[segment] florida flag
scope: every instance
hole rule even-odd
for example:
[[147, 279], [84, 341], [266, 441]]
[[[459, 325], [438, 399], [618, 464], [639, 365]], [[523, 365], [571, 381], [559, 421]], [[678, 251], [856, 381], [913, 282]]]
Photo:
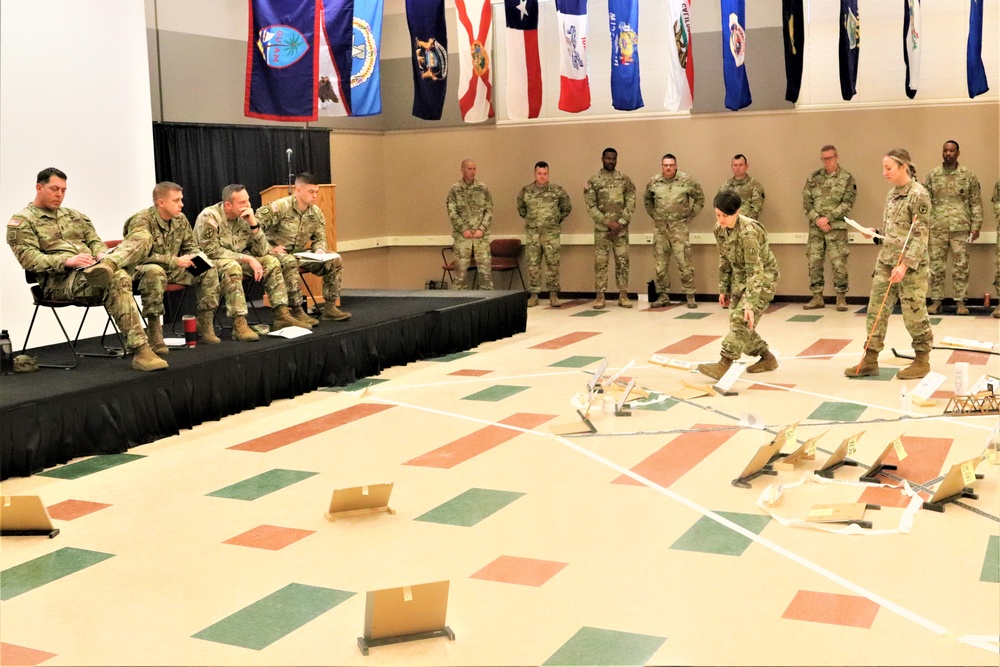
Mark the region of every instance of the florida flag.
[[563, 47], [560, 53], [560, 94], [558, 106], [560, 110], [572, 113], [582, 112], [590, 108], [591, 101], [587, 68], [587, 39], [588, 31], [587, 0], [556, 0], [556, 9], [561, 42]]
[[538, 39], [538, 0], [505, 0], [507, 58], [506, 105], [509, 118], [519, 120], [539, 117], [542, 99], [542, 83]]
[[694, 72], [691, 24], [691, 0], [668, 0], [667, 5], [670, 24], [672, 26], [675, 48], [668, 48], [668, 70], [669, 76], [668, 87], [664, 102], [665, 108], [671, 111], [689, 110], [693, 105]]
[[471, 123], [484, 121], [495, 116], [492, 101], [491, 65], [490, 56], [492, 49], [492, 14], [489, 0], [455, 0], [459, 29], [458, 49], [460, 62], [459, 103], [463, 120]]

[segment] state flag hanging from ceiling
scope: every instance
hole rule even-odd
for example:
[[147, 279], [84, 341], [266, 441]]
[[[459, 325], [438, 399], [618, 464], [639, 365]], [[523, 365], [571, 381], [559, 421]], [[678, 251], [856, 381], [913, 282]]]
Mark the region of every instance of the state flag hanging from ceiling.
[[858, 0], [841, 0], [839, 22], [839, 42], [838, 46], [840, 83], [842, 98], [846, 101], [852, 99], [856, 92], [856, 87], [860, 46], [860, 23], [858, 11]]
[[784, 48], [784, 57], [786, 77], [786, 101], [796, 103], [800, 92], [804, 60], [804, 22], [803, 0], [782, 0], [782, 24]]
[[[691, 25], [691, 0], [667, 0], [666, 8], [669, 13], [669, 22], [673, 35], [673, 48], [667, 48], [668, 56], [667, 69], [669, 77], [664, 103], [665, 108], [671, 111], [689, 110], [693, 105], [694, 71]], [[666, 38], [670, 41], [670, 34]]]
[[725, 106], [729, 109], [735, 111], [750, 105], [752, 100], [745, 63], [747, 43], [745, 28], [745, 0], [722, 0], [722, 54], [725, 88]]
[[321, 38], [316, 40], [319, 53], [319, 68], [318, 101], [319, 115], [341, 117], [351, 115], [351, 89], [350, 85], [353, 43], [353, 22], [354, 0], [322, 0], [323, 14]]
[[505, 0], [507, 62], [506, 93], [506, 110], [509, 118], [519, 120], [539, 117], [542, 104], [542, 78], [539, 54], [538, 33], [538, 0]]
[[354, 4], [351, 80], [351, 116], [379, 115], [382, 111], [380, 84], [380, 53], [382, 29], [383, 0], [362, 0]]
[[917, 93], [920, 71], [920, 62], [922, 50], [921, 39], [920, 0], [904, 0], [903, 25], [903, 54], [906, 71], [905, 80], [905, 92], [908, 98], [913, 99]]
[[426, 120], [440, 120], [446, 96], [448, 69], [448, 47], [444, 0], [406, 0], [406, 15], [409, 32], [414, 94], [412, 116]]
[[611, 38], [611, 81], [612, 103], [615, 109], [626, 111], [638, 109], [644, 107], [640, 85], [640, 67], [638, 34], [639, 26], [639, 13], [638, 0], [609, 0], [609, 18]]
[[460, 61], [459, 104], [463, 120], [470, 123], [481, 122], [495, 116], [492, 101], [492, 64], [491, 60], [492, 46], [492, 13], [489, 0], [455, 0], [456, 12], [459, 29], [459, 43], [458, 48]]
[[560, 42], [562, 46], [560, 53], [560, 93], [558, 106], [560, 110], [572, 113], [582, 112], [590, 108], [591, 100], [587, 67], [587, 47], [588, 29], [587, 0], [555, 0]]
[[981, 94], [988, 92], [989, 88], [982, 57], [983, 27], [983, 5], [982, 0], [971, 0], [968, 41], [967, 42], [967, 80], [969, 97], [973, 98]]

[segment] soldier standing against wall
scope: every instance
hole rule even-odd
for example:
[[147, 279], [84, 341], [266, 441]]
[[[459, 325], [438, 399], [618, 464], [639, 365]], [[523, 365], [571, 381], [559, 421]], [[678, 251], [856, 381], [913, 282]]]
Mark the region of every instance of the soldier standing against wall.
[[572, 210], [570, 199], [564, 188], [549, 182], [549, 167], [546, 162], [540, 161], [535, 164], [534, 172], [535, 178], [534, 182], [522, 188], [517, 198], [518, 213], [525, 221], [530, 296], [527, 307], [537, 306], [540, 287], [541, 263], [543, 256], [546, 264], [546, 282], [551, 306], [557, 308], [561, 306], [558, 297], [559, 288], [560, 242], [561, 224]]
[[970, 169], [958, 163], [960, 152], [957, 141], [950, 140], [944, 143], [942, 150], [942, 165], [931, 170], [925, 178], [924, 185], [931, 198], [930, 236], [928, 241], [929, 269], [928, 296], [933, 300], [928, 310], [929, 314], [940, 314], [944, 291], [945, 275], [949, 250], [954, 260], [952, 276], [957, 315], [968, 315], [969, 311], [965, 304], [969, 278], [969, 259], [968, 244], [975, 241], [980, 235], [983, 219], [980, 182]]
[[810, 223], [807, 244], [807, 258], [811, 299], [803, 308], [807, 310], [824, 308], [824, 264], [826, 257], [830, 257], [837, 297], [836, 306], [839, 311], [847, 311], [848, 272], [847, 261], [849, 256], [847, 225], [844, 219], [851, 211], [856, 197], [856, 184], [851, 174], [839, 166], [837, 150], [833, 145], [826, 145], [821, 150], [822, 168], [812, 173], [807, 180], [803, 192], [803, 206]]
[[728, 190], [736, 192], [742, 199], [740, 214], [759, 221], [764, 205], [765, 193], [761, 183], [747, 173], [748, 161], [745, 155], [739, 153], [733, 157], [731, 167], [734, 177], [729, 179], [719, 188], [719, 193]]
[[453, 249], [457, 262], [457, 269], [453, 289], [467, 289], [466, 276], [471, 259], [474, 255], [477, 264], [478, 282], [482, 289], [493, 290], [490, 245], [490, 230], [492, 225], [493, 207], [492, 197], [487, 187], [476, 179], [477, 167], [473, 160], [467, 159], [461, 163], [462, 179], [453, 185], [448, 194], [446, 202], [450, 221], [453, 229]]
[[635, 186], [631, 179], [616, 169], [618, 152], [613, 148], [606, 148], [602, 154], [602, 169], [588, 180], [584, 190], [585, 202], [590, 216], [594, 222], [595, 250], [595, 280], [596, 298], [593, 308], [602, 310], [605, 306], [605, 293], [608, 281], [607, 273], [609, 251], [614, 253], [616, 284], [619, 290], [618, 306], [631, 309], [633, 305], [628, 296], [629, 264], [629, 224], [635, 211]]
[[686, 173], [677, 171], [676, 157], [668, 153], [661, 158], [661, 174], [654, 176], [647, 185], [644, 195], [645, 209], [654, 222], [654, 243], [653, 252], [656, 275], [655, 281], [658, 298], [650, 304], [650, 308], [660, 308], [670, 304], [669, 293], [669, 262], [672, 254], [676, 258], [688, 307], [694, 309], [697, 305], [695, 299], [694, 272], [692, 265], [688, 223], [703, 209], [705, 200], [701, 186]]

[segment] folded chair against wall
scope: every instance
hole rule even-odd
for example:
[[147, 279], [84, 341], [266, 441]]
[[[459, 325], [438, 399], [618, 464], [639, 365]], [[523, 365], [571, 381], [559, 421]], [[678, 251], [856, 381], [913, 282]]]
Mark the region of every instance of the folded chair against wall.
[[495, 239], [490, 242], [491, 262], [491, 268], [494, 273], [501, 273], [506, 272], [510, 273], [507, 289], [511, 289], [515, 270], [524, 290], [525, 285], [519, 265], [519, 258], [523, 250], [523, 245], [520, 239]]

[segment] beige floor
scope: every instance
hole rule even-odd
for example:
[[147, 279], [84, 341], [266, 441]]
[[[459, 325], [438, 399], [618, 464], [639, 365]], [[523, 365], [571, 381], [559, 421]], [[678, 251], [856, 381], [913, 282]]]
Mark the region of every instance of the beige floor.
[[[647, 363], [652, 355], [692, 336], [723, 336], [727, 314], [715, 304], [655, 311], [612, 307], [595, 317], [585, 302], [572, 307], [530, 309], [527, 333], [481, 346], [467, 356], [388, 369], [369, 387], [352, 391], [318, 391], [131, 450], [142, 459], [71, 481], [38, 476], [3, 481], [2, 495], [39, 494], [47, 507], [71, 500], [107, 504], [107, 508], [55, 524], [63, 531], [56, 539], [4, 537], [0, 545], [0, 571], [67, 547], [114, 554], [113, 558], [0, 603], [0, 633], [5, 665], [23, 648], [46, 653], [43, 665], [456, 665], [543, 664], [584, 627], [658, 638], [664, 641], [641, 658], [650, 664], [998, 665], [1000, 588], [982, 574], [1000, 534], [1000, 465], [979, 464], [978, 498], [940, 512], [918, 511], [907, 534], [841, 535], [770, 521], [758, 532], [722, 531], [747, 543], [738, 556], [679, 548], [698, 521], [714, 530], [734, 515], [767, 516], [754, 503], [767, 485], [795, 482], [820, 465], [842, 440], [863, 431], [853, 458], [869, 464], [898, 436], [911, 445], [910, 462], [937, 447], [944, 455], [935, 476], [984, 451], [998, 416], [941, 416], [948, 400], [938, 397], [933, 407], [901, 412], [900, 388], [917, 382], [845, 379], [842, 368], [859, 360], [864, 341], [864, 318], [827, 307], [814, 322], [788, 321], [805, 313], [793, 303], [767, 314], [758, 328], [780, 358], [779, 370], [738, 380], [735, 395], [684, 400], [664, 411], [634, 409], [629, 418], [594, 413], [595, 435], [555, 437], [549, 426], [577, 422], [573, 403], [597, 363], [580, 368], [552, 366], [573, 356], [607, 358], [610, 372], [635, 359], [627, 375], [652, 392], [669, 394], [704, 377]], [[449, 579], [448, 623], [458, 636], [374, 648], [363, 657], [355, 644], [365, 622], [365, 591]], [[347, 591], [355, 595], [259, 650], [191, 637], [291, 583]], [[824, 433], [816, 459], [740, 490], [729, 483], [777, 430], [797, 421], [797, 441]], [[414, 519], [473, 488], [525, 494], [470, 528]], [[227, 448], [361, 403], [393, 406], [266, 453]], [[398, 512], [327, 522], [323, 515], [333, 489], [394, 481], [391, 506]], [[814, 504], [858, 502], [867, 491], [855, 484], [809, 485], [787, 490], [773, 510], [780, 518], [804, 518]], [[251, 502], [205, 495], [274, 468], [318, 473]], [[507, 583], [474, 576], [501, 556], [563, 565], [542, 583]], [[315, 532], [276, 551], [223, 543], [262, 524]], [[950, 336], [997, 342], [997, 319], [946, 316], [934, 327], [937, 340]], [[464, 453], [491, 438], [504, 441], [448, 468], [406, 463], [446, 445]], [[876, 531], [895, 529], [905, 512], [887, 506], [867, 513]], [[861, 414], [846, 420], [810, 417], [833, 402], [861, 404]], [[825, 359], [799, 356], [820, 340], [849, 340], [841, 352]], [[934, 350], [931, 367], [948, 378], [941, 389], [953, 389], [952, 352]], [[696, 362], [717, 359], [719, 338], [692, 351], [667, 355]], [[470, 395], [501, 385], [527, 388], [502, 400], [467, 400]], [[540, 425], [522, 432], [495, 424], [516, 415], [542, 415]], [[891, 319], [887, 347], [910, 347], [901, 317]], [[979, 357], [970, 375], [1000, 374], [1000, 356]], [[557, 349], [534, 347], [577, 332], [597, 334]], [[865, 627], [842, 624], [856, 607], [873, 612]], [[856, 481], [860, 468], [844, 467], [835, 478]], [[796, 600], [823, 619], [803, 621]], [[768, 431], [739, 426], [758, 418]], [[708, 313], [704, 319], [677, 319], [687, 313]]]

